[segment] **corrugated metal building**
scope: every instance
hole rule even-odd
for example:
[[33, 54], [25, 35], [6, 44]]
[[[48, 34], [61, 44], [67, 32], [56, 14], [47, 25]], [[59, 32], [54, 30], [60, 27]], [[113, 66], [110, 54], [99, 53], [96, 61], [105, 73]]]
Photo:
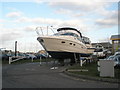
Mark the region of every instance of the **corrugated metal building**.
[[112, 39], [112, 53], [114, 53], [119, 50], [120, 50], [120, 34], [116, 35], [112, 35], [110, 39], [111, 41]]
[[95, 47], [97, 45], [101, 45], [106, 49], [111, 49], [112, 48], [112, 44], [109, 42], [102, 42], [100, 43], [92, 43], [92, 46]]

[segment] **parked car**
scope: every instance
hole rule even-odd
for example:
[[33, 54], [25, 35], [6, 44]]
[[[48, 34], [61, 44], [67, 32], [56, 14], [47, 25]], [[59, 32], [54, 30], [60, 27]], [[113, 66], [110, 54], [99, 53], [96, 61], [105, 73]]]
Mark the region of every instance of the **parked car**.
[[24, 58], [25, 60], [27, 58], [25, 54], [23, 53], [18, 53], [18, 55], [16, 56]]
[[115, 52], [114, 56], [119, 55], [120, 55], [120, 52]]
[[114, 60], [115, 62], [116, 66], [120, 66], [120, 55], [116, 55], [118, 56], [115, 56]]
[[114, 56], [110, 56], [106, 59], [109, 60], [113, 60]]
[[26, 58], [29, 59], [33, 59], [31, 58], [35, 59], [38, 58], [33, 54], [26, 54]]
[[6, 55], [10, 57], [14, 57], [16, 55], [12, 53], [10, 54], [7, 53]]
[[41, 58], [45, 58], [49, 57], [45, 54], [36, 54], [36, 56], [39, 60], [41, 56]]
[[9, 56], [6, 54], [2, 53], [1, 55], [0, 53], [0, 59], [5, 60], [9, 60]]
[[106, 59], [109, 60], [114, 60], [115, 63], [114, 66], [120, 66], [120, 55], [112, 55], [114, 56], [110, 56]]

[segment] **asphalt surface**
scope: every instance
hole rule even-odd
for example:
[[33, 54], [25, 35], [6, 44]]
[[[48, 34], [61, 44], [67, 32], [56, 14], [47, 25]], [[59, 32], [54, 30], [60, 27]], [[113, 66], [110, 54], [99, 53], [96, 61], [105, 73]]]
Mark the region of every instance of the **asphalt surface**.
[[3, 65], [2, 70], [2, 88], [118, 88], [118, 84], [114, 83], [109, 83], [97, 81], [92, 81], [84, 79], [82, 79], [74, 77], [68, 76], [61, 72], [67, 67], [65, 65], [64, 67], [60, 66], [59, 65], [57, 69], [51, 69], [53, 65], [50, 63], [46, 64], [42, 64], [42, 66], [39, 65], [39, 63], [28, 63], [26, 64], [19, 64]]

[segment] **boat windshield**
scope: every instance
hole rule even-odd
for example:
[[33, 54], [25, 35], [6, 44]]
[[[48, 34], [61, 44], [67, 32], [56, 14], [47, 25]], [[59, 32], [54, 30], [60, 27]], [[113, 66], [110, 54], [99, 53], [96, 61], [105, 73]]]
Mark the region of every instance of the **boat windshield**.
[[78, 36], [78, 35], [74, 33], [64, 33], [60, 35], [62, 35], [73, 36], [79, 37]]
[[81, 37], [74, 33], [68, 32], [64, 33], [59, 33], [53, 34], [57, 36], [62, 36], [60, 35], [65, 36], [71, 36], [75, 37], [79, 40], [81, 40]]

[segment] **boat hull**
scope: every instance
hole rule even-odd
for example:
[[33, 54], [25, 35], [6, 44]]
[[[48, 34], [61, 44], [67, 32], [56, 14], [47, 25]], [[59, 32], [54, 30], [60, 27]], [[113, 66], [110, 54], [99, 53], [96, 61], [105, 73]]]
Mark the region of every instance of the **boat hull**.
[[53, 58], [58, 59], [62, 59], [60, 60], [65, 59], [69, 59], [74, 60], [76, 57], [78, 59], [80, 57], [89, 57], [91, 54], [78, 53], [68, 52], [64, 52], [52, 51], [48, 51], [48, 52]]
[[41, 44], [46, 51], [53, 57], [51, 58], [60, 59], [74, 59], [76, 57], [78, 58], [79, 56], [84, 57], [88, 57], [92, 54], [87, 50], [87, 47], [83, 44], [82, 43], [77, 41], [75, 38], [71, 37], [59, 37], [51, 36], [49, 37], [38, 37], [37, 39]]

